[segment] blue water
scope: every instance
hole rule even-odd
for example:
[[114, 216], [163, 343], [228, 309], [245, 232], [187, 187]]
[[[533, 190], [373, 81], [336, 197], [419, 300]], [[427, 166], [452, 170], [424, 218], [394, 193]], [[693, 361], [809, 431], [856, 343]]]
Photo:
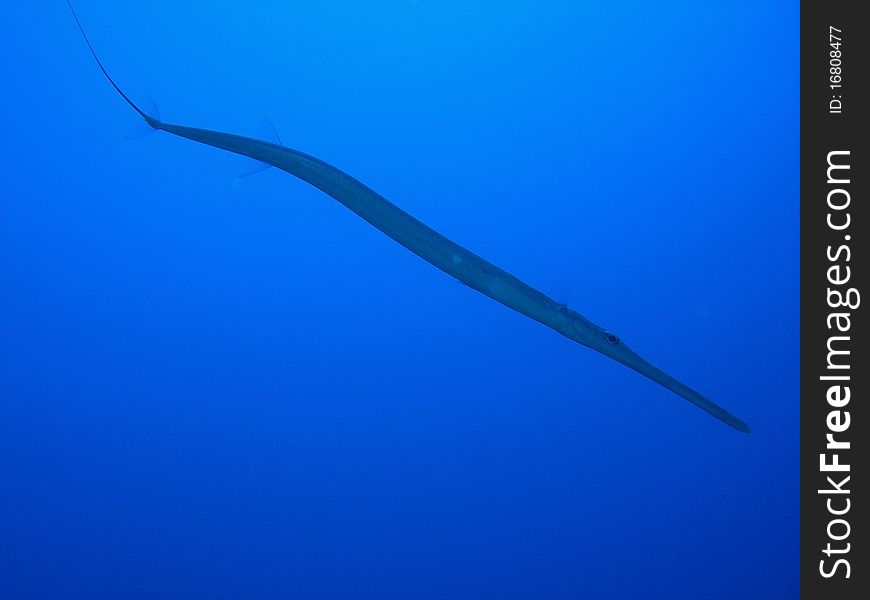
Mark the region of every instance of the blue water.
[[790, 3], [545, 3], [356, 2], [352, 3], [104, 3], [81, 0], [76, 8], [106, 67], [137, 102], [153, 95], [166, 121], [260, 136], [267, 116], [288, 144], [346, 170], [433, 227], [618, 334], [639, 353], [751, 423], [752, 435], [739, 434], [660, 386], [459, 284], [391, 241], [322, 193], [275, 169], [239, 180], [247, 160], [162, 133], [126, 141], [138, 118], [101, 77], [64, 3], [6, 3], [1, 21], [3, 94], [0, 201], [0, 596], [26, 599], [167, 598], [542, 598], [795, 598], [798, 578], [798, 5]]

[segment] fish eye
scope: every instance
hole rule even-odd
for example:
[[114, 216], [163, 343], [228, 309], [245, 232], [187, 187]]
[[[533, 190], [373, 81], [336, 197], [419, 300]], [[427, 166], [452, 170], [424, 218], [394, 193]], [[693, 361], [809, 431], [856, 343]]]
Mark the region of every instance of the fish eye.
[[620, 343], [620, 341], [619, 337], [611, 333], [607, 332], [605, 332], [605, 336], [608, 342], [615, 345]]

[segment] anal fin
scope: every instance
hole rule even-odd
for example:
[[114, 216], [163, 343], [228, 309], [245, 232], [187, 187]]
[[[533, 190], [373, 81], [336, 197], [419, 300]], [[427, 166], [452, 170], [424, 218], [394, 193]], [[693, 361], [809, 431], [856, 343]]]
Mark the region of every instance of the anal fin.
[[[277, 145], [282, 145], [280, 137], [275, 127], [268, 118], [264, 117], [261, 120], [257, 135], [255, 135], [258, 139], [267, 140]], [[243, 178], [258, 174], [274, 166], [251, 158], [246, 159], [248, 166], [239, 173], [236, 177]]]

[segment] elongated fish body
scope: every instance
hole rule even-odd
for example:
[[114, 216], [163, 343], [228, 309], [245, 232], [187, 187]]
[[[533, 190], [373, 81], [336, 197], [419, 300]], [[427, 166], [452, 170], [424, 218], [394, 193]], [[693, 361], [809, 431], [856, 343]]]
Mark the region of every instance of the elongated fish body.
[[261, 140], [218, 131], [162, 122], [145, 113], [125, 95], [108, 74], [94, 51], [73, 10], [74, 16], [89, 48], [102, 72], [118, 93], [152, 128], [231, 152], [249, 157], [274, 166], [314, 186], [342, 204], [383, 233], [426, 261], [479, 292], [512, 309], [553, 329], [571, 340], [593, 349], [629, 367], [686, 399], [737, 430], [748, 433], [750, 429], [746, 423], [723, 408], [654, 366], [631, 350], [617, 337], [507, 272], [435, 231], [345, 172], [315, 157], [287, 147]]
[[151, 119], [149, 123], [152, 127], [205, 144], [247, 156], [272, 165], [297, 177], [321, 190], [348, 208], [382, 232], [415, 254], [474, 289], [509, 307], [562, 333], [566, 321], [560, 311], [565, 308], [522, 281], [429, 227], [350, 175], [317, 158], [290, 148], [257, 139], [203, 129], [165, 123]]

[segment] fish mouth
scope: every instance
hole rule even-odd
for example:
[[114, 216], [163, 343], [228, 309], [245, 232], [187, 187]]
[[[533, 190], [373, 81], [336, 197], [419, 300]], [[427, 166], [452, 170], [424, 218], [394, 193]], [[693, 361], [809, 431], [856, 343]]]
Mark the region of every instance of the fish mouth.
[[723, 407], [710, 400], [695, 390], [656, 367], [620, 342], [596, 348], [600, 352], [652, 380], [666, 388], [705, 411], [717, 419], [737, 430], [747, 434], [751, 433], [751, 428], [747, 423]]

